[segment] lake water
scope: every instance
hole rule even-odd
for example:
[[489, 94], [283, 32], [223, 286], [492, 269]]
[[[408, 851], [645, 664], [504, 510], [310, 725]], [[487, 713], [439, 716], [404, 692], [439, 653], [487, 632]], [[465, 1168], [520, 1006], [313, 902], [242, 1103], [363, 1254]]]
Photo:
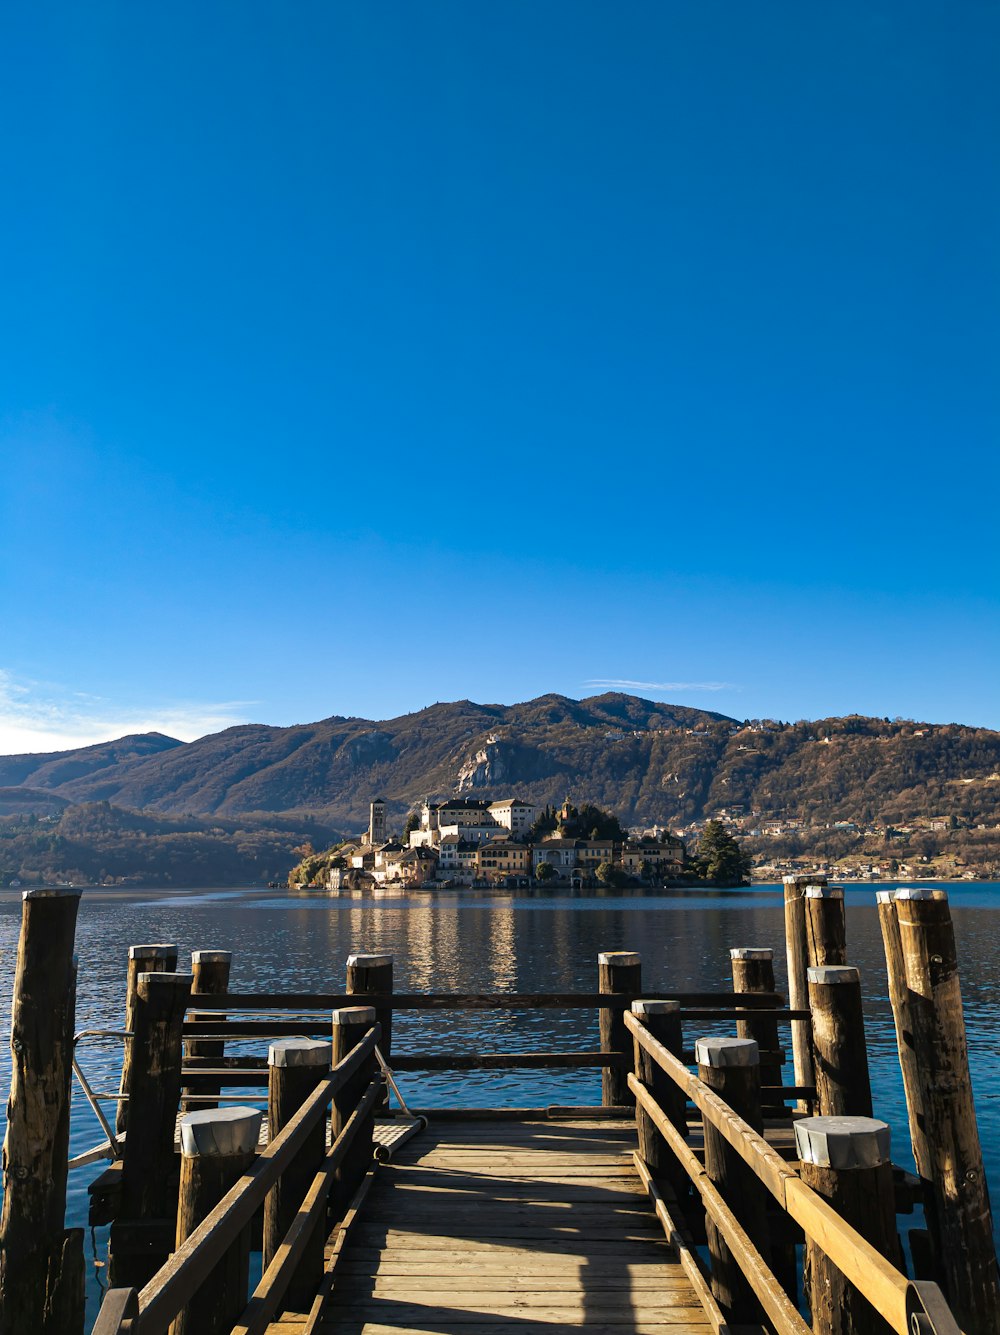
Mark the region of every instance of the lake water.
[[[441, 891], [367, 897], [296, 896], [268, 891], [86, 891], [81, 902], [77, 934], [79, 961], [77, 1029], [122, 1026], [127, 945], [153, 941], [178, 943], [182, 969], [192, 949], [230, 949], [233, 953], [232, 990], [342, 991], [346, 956], [353, 950], [394, 954], [396, 989], [402, 991], [596, 991], [598, 951], [624, 949], [642, 952], [644, 989], [728, 990], [730, 947], [773, 946], [779, 990], [784, 988], [782, 887], [757, 886], [753, 890], [704, 894], [540, 891]], [[993, 1200], [1000, 1201], [1000, 1089], [996, 1080], [1000, 1043], [1000, 883], [948, 885], [954, 917], [978, 1116]], [[394, 1019], [394, 1050], [499, 1051], [598, 1047], [596, 1013], [591, 1011], [402, 1013]], [[861, 969], [876, 1113], [892, 1126], [894, 1160], [912, 1166], [873, 886], [846, 888], [849, 959]], [[417, 1106], [576, 1103], [600, 1102], [600, 1073], [595, 1071], [502, 1071], [400, 1076], [403, 1097]], [[9, 1034], [9, 1009], [20, 917], [20, 892], [0, 890], [0, 1023]], [[81, 1064], [96, 1089], [117, 1090], [120, 1052], [116, 1046], [80, 1047]], [[71, 1152], [78, 1153], [102, 1139], [94, 1115], [75, 1086]], [[68, 1223], [86, 1224], [87, 1186], [103, 1164], [71, 1173]], [[90, 1320], [96, 1312], [100, 1271], [90, 1271]], [[9, 1085], [9, 1047], [2, 1045], [3, 1090]], [[97, 1230], [93, 1255], [104, 1256], [107, 1230]], [[711, 1026], [687, 1029], [688, 1044]]]

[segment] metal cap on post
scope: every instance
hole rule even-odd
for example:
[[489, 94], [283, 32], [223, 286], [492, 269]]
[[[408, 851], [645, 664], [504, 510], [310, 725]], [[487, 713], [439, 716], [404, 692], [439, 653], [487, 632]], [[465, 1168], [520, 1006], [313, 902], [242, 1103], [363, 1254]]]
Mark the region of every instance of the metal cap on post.
[[[797, 1120], [794, 1130], [801, 1179], [893, 1265], [899, 1265], [889, 1126], [884, 1121], [866, 1116], [819, 1116]], [[882, 1318], [828, 1257], [822, 1246], [806, 1232], [803, 1266], [803, 1288], [816, 1335], [875, 1335], [885, 1329]]]
[[175, 944], [157, 943], [158, 944], [135, 945], [128, 947], [128, 959], [133, 960], [140, 959], [151, 962], [158, 961], [172, 961], [172, 967], [176, 966], [178, 955], [178, 948]]
[[640, 999], [631, 1002], [631, 1012], [638, 1016], [660, 1016], [679, 1013], [681, 1003], [675, 999]]
[[753, 948], [745, 947], [743, 948], [731, 948], [730, 953], [731, 960], [760, 961], [773, 961], [773, 949], [768, 947]]
[[381, 954], [354, 952], [347, 957], [347, 968], [374, 968], [393, 964], [395, 957], [391, 954]]
[[370, 1029], [375, 1022], [375, 1008], [370, 1006], [342, 1007], [332, 1012], [332, 1024], [334, 1028], [358, 1026], [362, 1025]]
[[724, 1037], [703, 1038], [696, 1041], [695, 1054], [697, 1064], [711, 1068], [755, 1066], [759, 1064], [759, 1050], [757, 1042], [752, 1039]]
[[192, 963], [196, 965], [201, 964], [227, 964], [232, 962], [232, 952], [225, 950], [194, 950], [191, 955]]
[[891, 1135], [888, 1124], [876, 1118], [861, 1116], [818, 1116], [800, 1119], [794, 1125], [796, 1148], [801, 1161], [819, 1167], [839, 1169], [873, 1168], [890, 1161]]
[[268, 1066], [282, 1068], [330, 1066], [332, 1048], [330, 1043], [322, 1040], [303, 1039], [282, 1040], [271, 1044], [268, 1051]]
[[860, 983], [860, 971], [856, 966], [844, 965], [829, 965], [827, 966], [811, 966], [807, 971], [807, 981], [812, 984], [841, 985], [856, 983]]
[[261, 1111], [248, 1107], [236, 1107], [198, 1111], [185, 1114], [179, 1120], [181, 1154], [191, 1156], [217, 1156], [246, 1155], [254, 1151], [258, 1143], [263, 1116]]
[[893, 900], [908, 901], [948, 901], [947, 890], [925, 886], [898, 887], [892, 894]]

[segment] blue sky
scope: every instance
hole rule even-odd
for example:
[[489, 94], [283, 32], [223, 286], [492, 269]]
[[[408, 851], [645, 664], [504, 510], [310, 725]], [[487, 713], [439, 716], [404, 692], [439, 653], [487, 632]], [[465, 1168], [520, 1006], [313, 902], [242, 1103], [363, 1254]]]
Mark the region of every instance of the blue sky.
[[594, 3], [590, 0], [241, 3], [28, 5], [6, 15], [0, 266], [0, 751], [45, 749], [152, 726], [187, 738], [241, 719], [290, 724], [336, 713], [386, 717], [447, 698], [510, 702], [551, 690], [582, 697], [619, 681], [641, 694], [745, 716], [813, 717], [854, 711], [1000, 726], [997, 527], [1000, 316], [999, 7], [986, 3]]

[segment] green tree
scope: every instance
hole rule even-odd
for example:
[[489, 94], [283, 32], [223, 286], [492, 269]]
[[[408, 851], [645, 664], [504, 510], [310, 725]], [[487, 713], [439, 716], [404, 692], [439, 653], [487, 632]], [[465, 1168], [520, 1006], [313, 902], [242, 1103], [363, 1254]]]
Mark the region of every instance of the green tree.
[[750, 883], [751, 857], [720, 821], [708, 821], [701, 836], [695, 860], [695, 869], [699, 878], [720, 886], [738, 886]]
[[622, 869], [609, 862], [602, 862], [596, 869], [596, 877], [604, 885], [615, 887], [621, 887], [628, 883], [629, 877]]
[[545, 882], [553, 879], [556, 875], [556, 870], [552, 864], [547, 862], [541, 862], [535, 868], [535, 877], [537, 881]]
[[536, 819], [525, 836], [526, 842], [534, 844], [540, 842], [544, 836], [555, 831], [557, 824], [556, 814], [550, 806], [546, 805], [545, 809]]
[[420, 811], [415, 809], [408, 814], [404, 827], [402, 841], [405, 845], [409, 843], [409, 834], [420, 827]]

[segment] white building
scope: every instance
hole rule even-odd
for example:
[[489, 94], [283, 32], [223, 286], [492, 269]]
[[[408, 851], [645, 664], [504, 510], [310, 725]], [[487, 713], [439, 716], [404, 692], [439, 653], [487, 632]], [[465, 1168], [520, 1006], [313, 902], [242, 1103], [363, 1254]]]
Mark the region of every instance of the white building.
[[524, 836], [535, 821], [538, 808], [515, 798], [489, 803], [489, 812], [492, 818], [515, 836]]

